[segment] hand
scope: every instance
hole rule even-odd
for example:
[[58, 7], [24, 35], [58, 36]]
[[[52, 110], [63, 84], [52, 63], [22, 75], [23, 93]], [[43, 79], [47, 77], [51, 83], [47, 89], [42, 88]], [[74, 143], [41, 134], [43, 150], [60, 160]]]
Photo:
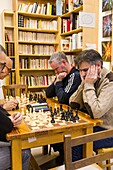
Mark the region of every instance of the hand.
[[15, 109], [18, 103], [18, 101], [16, 99], [14, 100], [9, 101], [3, 105], [3, 108], [6, 110], [10, 110]]
[[63, 72], [59, 73], [56, 77], [56, 81], [54, 82], [62, 81], [67, 75], [67, 73], [66, 72]]
[[21, 123], [23, 119], [23, 117], [21, 113], [20, 112], [17, 112], [13, 113], [10, 117], [10, 118], [12, 122], [14, 127], [16, 127], [21, 124]]
[[93, 84], [97, 81], [98, 77], [98, 66], [94, 65], [90, 65], [92, 66], [88, 69], [87, 74], [84, 81], [86, 82], [84, 83], [89, 83]]

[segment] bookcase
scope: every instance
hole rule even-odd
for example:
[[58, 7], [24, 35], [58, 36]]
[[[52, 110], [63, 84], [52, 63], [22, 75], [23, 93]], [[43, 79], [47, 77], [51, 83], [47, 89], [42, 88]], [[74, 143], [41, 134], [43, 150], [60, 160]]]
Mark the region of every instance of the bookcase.
[[[46, 88], [53, 81], [54, 77], [54, 71], [50, 68], [49, 63], [48, 61], [52, 53], [59, 50], [59, 44], [60, 40], [59, 39], [60, 21], [60, 17], [56, 16], [54, 7], [55, 9], [56, 0], [47, 1], [45, 0], [43, 1], [41, 0], [37, 2], [34, 0], [25, 1], [23, 0], [13, 0], [13, 8], [14, 12], [12, 12], [12, 16], [11, 21], [12, 22], [14, 18], [14, 22], [15, 21], [13, 30], [14, 29], [15, 29], [14, 34], [14, 42], [15, 46], [14, 47], [16, 59], [15, 62], [15, 73], [16, 71], [15, 83], [19, 84], [28, 84], [28, 89], [31, 91], [38, 91], [38, 90]], [[41, 8], [38, 10], [37, 5]], [[5, 28], [3, 25], [3, 29], [5, 32]], [[8, 12], [8, 16], [10, 12]], [[4, 17], [4, 21], [5, 23], [5, 19]], [[4, 45], [6, 47], [5, 42]], [[36, 11], [37, 8], [38, 11]]]
[[[28, 89], [31, 91], [37, 91], [46, 88], [53, 81], [54, 77], [54, 72], [49, 65], [48, 60], [53, 52], [61, 50], [65, 52], [69, 58], [70, 55], [75, 57], [78, 53], [87, 48], [87, 44], [95, 44], [97, 51], [98, 49], [98, 12], [99, 4], [98, 0], [93, 1], [89, 0], [83, 0], [83, 4], [73, 9], [69, 5], [69, 11], [66, 11], [66, 13], [58, 17], [55, 12], [56, 10], [56, 0], [38, 0], [37, 2], [34, 0], [13, 0], [13, 11], [15, 12], [5, 11], [3, 13], [3, 43], [8, 55], [10, 56], [13, 61], [13, 72], [11, 76], [11, 79], [6, 81], [6, 84], [11, 84], [15, 83], [28, 84]], [[80, 11], [86, 12], [90, 12], [95, 14], [95, 28], [85, 27], [80, 27], [77, 20]], [[73, 47], [68, 49], [62, 49], [62, 42], [64, 39], [70, 41]], [[79, 35], [79, 42], [82, 38], [82, 44], [75, 46], [75, 41], [72, 42], [72, 37], [76, 39], [76, 35]], [[75, 22], [72, 25], [70, 20]], [[70, 23], [72, 28], [70, 30]], [[63, 5], [64, 10], [65, 5]]]
[[[75, 58], [78, 54], [80, 52], [85, 49], [89, 48], [88, 46], [92, 47], [93, 49], [94, 45], [97, 51], [98, 49], [98, 26], [99, 4], [98, 0], [93, 1], [87, 0], [83, 0], [83, 4], [79, 4], [75, 9], [74, 4], [69, 6], [71, 7], [66, 11], [61, 17], [61, 35], [60, 33], [61, 41], [61, 51], [65, 52], [69, 59], [70, 61], [70, 57], [72, 62], [74, 56]], [[79, 12], [85, 12], [95, 14], [95, 27], [93, 28], [87, 26], [85, 27], [81, 27], [79, 24]], [[69, 0], [68, 3], [70, 2]], [[71, 11], [70, 9], [71, 8]]]
[[7, 53], [7, 57], [8, 55], [11, 59], [13, 64], [12, 63], [13, 73], [12, 71], [11, 76], [6, 78], [6, 84], [7, 84], [11, 83], [9, 84], [15, 83], [15, 75], [16, 77], [15, 70], [15, 13], [11, 11], [6, 11], [4, 10], [2, 14], [2, 31], [3, 35], [2, 33], [3, 39], [2, 37], [3, 41], [3, 45], [5, 48]]

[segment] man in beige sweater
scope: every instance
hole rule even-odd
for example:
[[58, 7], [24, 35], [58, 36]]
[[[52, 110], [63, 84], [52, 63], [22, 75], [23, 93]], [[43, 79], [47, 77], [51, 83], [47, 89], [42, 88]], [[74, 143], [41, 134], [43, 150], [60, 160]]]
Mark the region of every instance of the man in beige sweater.
[[[77, 91], [71, 96], [69, 102], [74, 102], [79, 103], [81, 108], [85, 106], [90, 116], [95, 119], [96, 118], [103, 120], [103, 123], [101, 127], [96, 127], [94, 128], [94, 132], [103, 130], [113, 128], [113, 73], [108, 70], [105, 68], [103, 68], [103, 63], [101, 55], [96, 51], [94, 50], [84, 50], [76, 59], [76, 63], [79, 69], [82, 81], [81, 85], [79, 86]], [[113, 138], [110, 138], [102, 140], [95, 142], [94, 143], [94, 149], [95, 151], [100, 148], [107, 147], [113, 147]], [[75, 149], [73, 149], [73, 160], [76, 160], [81, 158], [83, 154], [79, 155], [81, 154], [76, 155], [77, 151], [79, 153], [80, 149], [79, 151]]]

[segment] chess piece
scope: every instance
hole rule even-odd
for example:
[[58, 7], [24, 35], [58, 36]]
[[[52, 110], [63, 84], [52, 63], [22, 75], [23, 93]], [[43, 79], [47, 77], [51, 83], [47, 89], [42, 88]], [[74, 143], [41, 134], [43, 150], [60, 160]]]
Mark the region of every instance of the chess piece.
[[76, 114], [73, 118], [73, 121], [75, 122], [77, 122], [75, 121], [79, 119], [78, 115], [78, 111], [80, 107], [80, 104], [75, 102], [71, 102], [70, 104], [71, 108], [75, 110]]
[[65, 120], [65, 112], [63, 110], [61, 113], [61, 120]]
[[55, 123], [54, 116], [53, 112], [51, 115], [52, 118], [51, 123]]
[[55, 107], [54, 110], [54, 115], [57, 115], [57, 111]]

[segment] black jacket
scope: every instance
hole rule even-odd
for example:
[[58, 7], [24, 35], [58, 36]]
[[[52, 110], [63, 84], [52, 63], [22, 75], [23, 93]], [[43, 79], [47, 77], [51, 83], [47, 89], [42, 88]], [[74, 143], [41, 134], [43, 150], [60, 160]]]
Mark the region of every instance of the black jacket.
[[0, 141], [6, 141], [6, 133], [12, 132], [11, 131], [13, 127], [13, 124], [10, 119], [10, 118], [7, 117], [11, 115], [6, 111], [6, 110], [1, 107], [0, 108]]
[[68, 106], [69, 102], [69, 99], [72, 94], [76, 91], [81, 82], [81, 80], [79, 72], [75, 67], [73, 67], [70, 72], [62, 81], [58, 82], [54, 85], [54, 81], [46, 90], [46, 94], [47, 98], [49, 98], [57, 96], [58, 98], [59, 103], [63, 104], [67, 104]]

